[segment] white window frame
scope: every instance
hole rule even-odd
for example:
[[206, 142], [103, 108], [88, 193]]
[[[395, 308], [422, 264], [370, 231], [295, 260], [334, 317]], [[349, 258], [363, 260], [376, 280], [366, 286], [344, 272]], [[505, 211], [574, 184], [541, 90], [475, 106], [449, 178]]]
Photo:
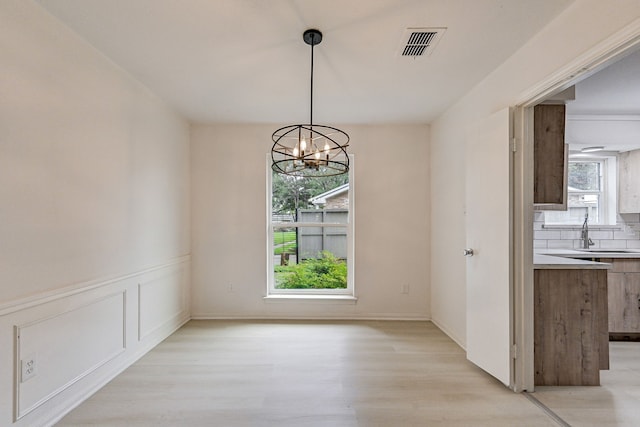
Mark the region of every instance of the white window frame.
[[[589, 225], [616, 225], [617, 219], [617, 157], [610, 155], [598, 155], [574, 154], [569, 157], [569, 163], [598, 162], [601, 164], [601, 188], [600, 192], [588, 191], [582, 191], [570, 192], [574, 194], [600, 194], [599, 215], [600, 219], [597, 223], [589, 221]], [[545, 214], [545, 226], [582, 226], [583, 218], [575, 222], [555, 222], [549, 219], [549, 215]]]
[[[267, 297], [294, 297], [327, 298], [346, 297], [351, 299], [355, 297], [354, 274], [355, 266], [354, 236], [355, 200], [354, 170], [355, 160], [353, 155], [349, 154], [349, 186], [348, 219], [346, 224], [342, 223], [281, 222], [272, 222], [272, 180], [271, 155], [267, 156], [267, 235]], [[274, 230], [280, 228], [293, 228], [296, 227], [331, 227], [346, 228], [347, 234], [347, 287], [339, 289], [276, 289], [274, 274]]]

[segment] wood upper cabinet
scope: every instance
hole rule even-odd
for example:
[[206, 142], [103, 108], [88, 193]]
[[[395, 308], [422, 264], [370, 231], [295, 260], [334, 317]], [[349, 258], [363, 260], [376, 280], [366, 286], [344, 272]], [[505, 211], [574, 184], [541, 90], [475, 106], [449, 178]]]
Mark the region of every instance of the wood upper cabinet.
[[534, 107], [534, 204], [538, 209], [567, 210], [567, 184], [568, 162], [568, 149], [565, 143], [565, 124], [566, 108], [564, 104], [541, 104]]
[[618, 167], [619, 171], [618, 176], [618, 195], [619, 213], [640, 213], [640, 150], [627, 151], [629, 152], [620, 153], [618, 160]]
[[602, 259], [601, 261], [613, 264], [613, 268], [609, 270], [607, 278], [608, 284], [609, 333], [613, 336], [617, 335], [632, 334], [640, 334], [640, 259]]

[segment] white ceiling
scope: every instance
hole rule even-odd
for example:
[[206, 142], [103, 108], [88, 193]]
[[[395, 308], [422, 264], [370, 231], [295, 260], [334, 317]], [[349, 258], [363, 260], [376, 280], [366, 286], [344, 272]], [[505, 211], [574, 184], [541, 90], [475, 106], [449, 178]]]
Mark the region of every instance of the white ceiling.
[[[314, 122], [322, 124], [355, 123], [428, 123], [467, 92], [570, 4], [570, 0], [196, 0], [36, 0], [46, 9], [193, 122], [235, 122], [272, 123], [307, 122], [309, 113], [309, 72], [310, 48], [301, 40], [304, 29], [317, 28], [323, 32], [325, 40], [316, 48]], [[447, 27], [445, 33], [431, 56], [417, 59], [398, 57], [400, 40], [407, 27]]]
[[567, 116], [566, 139], [572, 150], [579, 150], [586, 147], [603, 146], [608, 151], [626, 151], [640, 148], [640, 51], [636, 51], [599, 72], [576, 84], [576, 99], [567, 103]]

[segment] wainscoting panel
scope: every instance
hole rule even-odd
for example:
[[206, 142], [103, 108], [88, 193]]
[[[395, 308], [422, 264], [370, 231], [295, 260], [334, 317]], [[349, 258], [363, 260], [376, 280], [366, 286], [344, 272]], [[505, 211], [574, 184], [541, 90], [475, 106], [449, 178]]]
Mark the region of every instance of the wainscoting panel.
[[3, 305], [0, 309], [0, 426], [50, 426], [129, 366], [190, 319], [190, 257], [187, 255], [144, 270], [85, 283], [75, 284], [66, 288]]
[[143, 282], [138, 284], [139, 323], [138, 340], [141, 341], [164, 326], [169, 322], [180, 316], [186, 304], [185, 297], [183, 290], [184, 286], [184, 279], [186, 276], [184, 265], [177, 265], [149, 277]]
[[[126, 290], [116, 294], [101, 298], [91, 303], [57, 315], [51, 318], [41, 319], [26, 325], [16, 326], [16, 372], [17, 418], [21, 418], [27, 413], [123, 352], [126, 344], [125, 335], [125, 314]], [[34, 375], [29, 377], [29, 369], [33, 369]], [[33, 362], [32, 366], [26, 365]]]

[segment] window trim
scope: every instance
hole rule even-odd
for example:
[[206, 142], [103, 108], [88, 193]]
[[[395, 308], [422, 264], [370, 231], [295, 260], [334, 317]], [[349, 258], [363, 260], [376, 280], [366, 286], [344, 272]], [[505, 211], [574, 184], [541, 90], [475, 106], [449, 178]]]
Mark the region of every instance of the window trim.
[[[271, 158], [268, 153], [266, 164], [266, 207], [267, 217], [266, 232], [267, 250], [266, 291], [265, 300], [282, 298], [294, 301], [321, 299], [336, 301], [355, 301], [355, 241], [354, 237], [355, 223], [355, 195], [354, 174], [355, 160], [353, 154], [348, 154], [350, 164], [349, 173], [349, 184], [348, 223], [275, 222], [272, 221], [272, 179]], [[335, 227], [346, 228], [347, 232], [347, 288], [341, 289], [275, 289], [274, 276], [273, 235], [274, 229], [288, 227]]]
[[[599, 205], [601, 220], [597, 223], [593, 223], [593, 226], [613, 226], [617, 224], [617, 157], [613, 155], [581, 154], [572, 154], [569, 158], [569, 163], [593, 162], [597, 162], [601, 163], [601, 189], [599, 192], [586, 190], [582, 191], [572, 191], [571, 194], [601, 194], [600, 207]], [[544, 226], [562, 227], [581, 226], [583, 222], [568, 222], [566, 223], [552, 222], [548, 220], [548, 215], [545, 214], [545, 219]], [[567, 187], [567, 195], [569, 195], [569, 191]], [[567, 210], [569, 209], [567, 200]]]

